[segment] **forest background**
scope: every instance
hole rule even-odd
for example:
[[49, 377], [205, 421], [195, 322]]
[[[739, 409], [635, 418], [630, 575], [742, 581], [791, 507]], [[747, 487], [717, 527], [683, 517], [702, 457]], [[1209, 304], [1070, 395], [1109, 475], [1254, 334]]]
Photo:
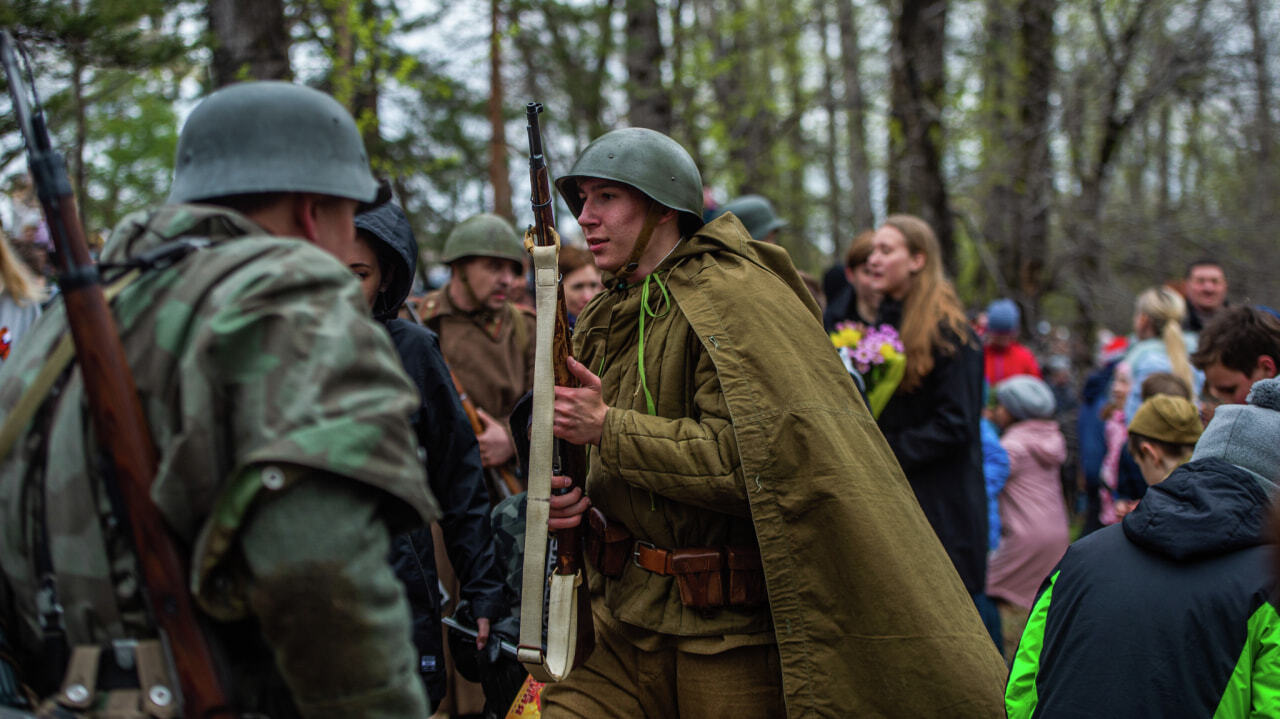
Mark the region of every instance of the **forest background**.
[[[197, 97], [235, 80], [280, 78], [307, 83], [332, 93], [355, 113], [378, 174], [391, 178], [430, 261], [453, 225], [478, 211], [498, 211], [522, 227], [529, 222], [524, 103], [540, 100], [552, 174], [562, 173], [590, 139], [616, 126], [648, 126], [669, 134], [691, 151], [716, 202], [747, 193], [765, 194], [789, 223], [780, 240], [801, 268], [818, 273], [839, 260], [852, 238], [893, 212], [917, 213], [936, 227], [963, 301], [974, 308], [999, 295], [1017, 299], [1029, 330], [1047, 319], [1087, 338], [1101, 325], [1125, 333], [1138, 290], [1181, 278], [1187, 261], [1212, 256], [1227, 269], [1233, 301], [1276, 303], [1276, 193], [1280, 183], [1275, 112], [1277, 9], [1273, 0], [468, 0], [210, 0], [201, 3], [148, 0], [0, 0], [0, 24], [16, 31], [31, 51], [56, 144], [65, 152], [88, 231], [105, 234], [125, 213], [164, 200], [179, 126]], [[10, 190], [22, 183], [21, 141], [6, 103], [0, 103], [0, 167]], [[578, 232], [561, 202], [558, 222], [568, 238]]]

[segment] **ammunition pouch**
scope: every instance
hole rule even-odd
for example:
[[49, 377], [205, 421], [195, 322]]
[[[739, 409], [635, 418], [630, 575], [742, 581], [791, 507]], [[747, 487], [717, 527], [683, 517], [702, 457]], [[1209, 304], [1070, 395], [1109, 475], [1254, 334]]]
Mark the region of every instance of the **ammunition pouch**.
[[604, 576], [616, 579], [620, 576], [632, 552], [633, 537], [625, 528], [610, 522], [598, 508], [591, 507], [588, 516], [588, 531], [584, 538], [584, 553], [588, 561]]
[[671, 550], [660, 548], [647, 541], [635, 539], [625, 528], [610, 522], [600, 510], [591, 508], [588, 518], [588, 529], [584, 542], [586, 558], [601, 575], [615, 579], [620, 577], [628, 562], [651, 573], [675, 577], [682, 605], [694, 609], [705, 610], [728, 606], [750, 607], [767, 603], [767, 593], [761, 556], [754, 547], [733, 546], [688, 548]]
[[173, 719], [179, 716], [176, 678], [171, 676], [166, 655], [159, 641], [153, 639], [136, 641], [117, 640], [107, 647], [83, 645], [74, 648], [59, 692], [44, 702], [36, 715], [42, 717], [83, 717], [89, 719]]

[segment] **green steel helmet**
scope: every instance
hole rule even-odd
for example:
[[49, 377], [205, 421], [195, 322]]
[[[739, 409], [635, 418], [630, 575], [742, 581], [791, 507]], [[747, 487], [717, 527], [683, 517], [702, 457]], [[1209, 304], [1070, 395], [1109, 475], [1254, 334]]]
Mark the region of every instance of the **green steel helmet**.
[[770, 233], [787, 225], [786, 221], [778, 218], [769, 200], [759, 195], [744, 195], [729, 202], [717, 211], [717, 216], [726, 212], [732, 212], [746, 228], [753, 239], [763, 241]]
[[446, 264], [468, 257], [491, 257], [509, 260], [522, 264], [527, 254], [520, 238], [510, 223], [506, 219], [494, 214], [482, 213], [473, 216], [456, 225], [446, 238], [441, 259]]
[[703, 191], [700, 173], [689, 153], [676, 141], [658, 131], [642, 128], [625, 128], [606, 133], [592, 141], [577, 159], [568, 173], [556, 181], [559, 192], [576, 217], [582, 212], [582, 203], [578, 195], [578, 180], [586, 178], [597, 178], [617, 181], [632, 186], [660, 204], [683, 213], [681, 227], [687, 231], [702, 226]]
[[231, 195], [276, 192], [306, 192], [353, 199], [367, 203], [379, 198], [380, 188], [370, 170], [368, 155], [351, 114], [332, 97], [315, 89], [285, 82], [263, 81], [230, 85], [211, 94], [192, 111], [180, 134], [169, 203], [190, 202]]

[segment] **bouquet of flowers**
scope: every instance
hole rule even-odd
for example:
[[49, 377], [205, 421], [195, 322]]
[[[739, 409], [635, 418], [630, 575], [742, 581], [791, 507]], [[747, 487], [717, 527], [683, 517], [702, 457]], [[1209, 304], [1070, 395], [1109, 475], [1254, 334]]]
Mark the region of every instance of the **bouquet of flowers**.
[[891, 326], [886, 324], [874, 327], [846, 321], [837, 324], [830, 336], [847, 367], [861, 375], [866, 385], [867, 400], [873, 415], [878, 418], [904, 376], [905, 368], [904, 348], [897, 331]]

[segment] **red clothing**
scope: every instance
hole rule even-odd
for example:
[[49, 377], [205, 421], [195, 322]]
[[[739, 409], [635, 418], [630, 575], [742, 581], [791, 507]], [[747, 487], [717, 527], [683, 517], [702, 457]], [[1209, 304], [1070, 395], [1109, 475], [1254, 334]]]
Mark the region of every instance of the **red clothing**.
[[1002, 348], [989, 344], [984, 348], [984, 365], [985, 377], [989, 386], [993, 387], [1002, 380], [1015, 375], [1030, 375], [1041, 378], [1041, 370], [1032, 352], [1015, 340], [1006, 347]]

